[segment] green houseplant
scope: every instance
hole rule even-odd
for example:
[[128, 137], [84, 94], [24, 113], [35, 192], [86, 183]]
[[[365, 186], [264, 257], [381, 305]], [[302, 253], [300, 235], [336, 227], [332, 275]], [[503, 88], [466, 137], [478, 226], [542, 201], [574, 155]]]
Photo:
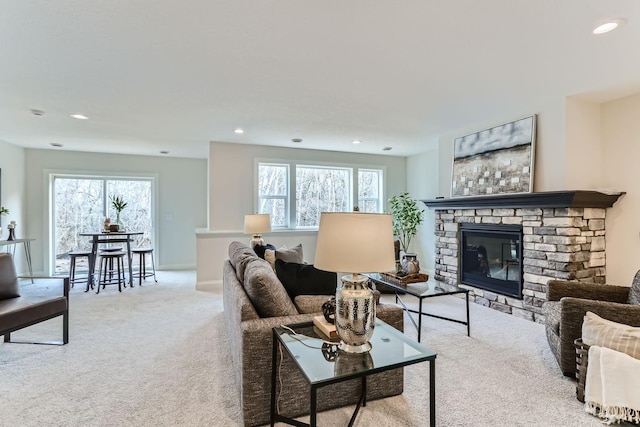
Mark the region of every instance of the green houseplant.
[[393, 228], [394, 234], [399, 240], [401, 248], [405, 253], [408, 251], [411, 240], [417, 233], [417, 228], [423, 221], [423, 214], [424, 210], [419, 208], [417, 201], [410, 197], [409, 193], [406, 192], [395, 196], [389, 199], [393, 223]]
[[120, 214], [123, 209], [127, 206], [127, 202], [125, 202], [122, 198], [118, 196], [114, 197], [115, 196], [110, 196], [110, 199], [113, 207], [116, 212], [116, 224], [120, 225]]

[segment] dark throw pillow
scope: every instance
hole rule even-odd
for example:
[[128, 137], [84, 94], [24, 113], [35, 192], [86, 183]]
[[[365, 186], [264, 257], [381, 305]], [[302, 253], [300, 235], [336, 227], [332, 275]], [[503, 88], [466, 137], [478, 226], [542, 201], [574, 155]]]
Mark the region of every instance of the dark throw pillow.
[[260, 258], [265, 259], [265, 252], [267, 249], [276, 251], [276, 247], [270, 244], [265, 244], [267, 245], [255, 245], [253, 249], [254, 249], [255, 252]]
[[317, 269], [313, 265], [288, 262], [277, 259], [275, 263], [277, 276], [292, 299], [299, 295], [331, 295], [335, 294], [337, 285], [337, 274], [334, 272], [329, 272]]

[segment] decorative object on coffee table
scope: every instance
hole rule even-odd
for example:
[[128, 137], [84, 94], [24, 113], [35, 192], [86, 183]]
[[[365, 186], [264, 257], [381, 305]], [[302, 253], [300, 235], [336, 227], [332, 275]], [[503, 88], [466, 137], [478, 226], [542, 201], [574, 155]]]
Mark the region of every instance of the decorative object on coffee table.
[[379, 214], [348, 212], [350, 213], [322, 213], [321, 215], [317, 241], [315, 267], [327, 271], [352, 273], [342, 277], [342, 284], [336, 291], [336, 307], [335, 322], [338, 335], [341, 340], [339, 348], [344, 351], [354, 353], [368, 352], [371, 348], [369, 340], [373, 333], [376, 312], [373, 294], [368, 286], [369, 278], [360, 274], [375, 271], [388, 271], [395, 268], [392, 219], [389, 214]]
[[253, 249], [257, 245], [264, 245], [264, 240], [261, 236], [262, 233], [267, 233], [271, 232], [271, 220], [269, 214], [252, 214], [244, 216], [244, 234], [252, 234], [249, 246]]
[[[408, 253], [412, 238], [416, 236], [418, 227], [423, 221], [423, 216], [424, 210], [419, 208], [417, 201], [410, 197], [409, 193], [406, 192], [399, 195], [393, 196], [389, 201], [391, 209], [391, 213], [393, 220], [393, 232], [399, 242], [401, 251], [398, 254], [396, 251], [396, 258], [402, 265], [403, 257], [402, 253], [412, 256], [417, 264], [417, 255], [412, 253]], [[403, 266], [400, 266], [400, 268], [396, 267], [396, 272], [404, 271]]]
[[419, 273], [404, 275], [406, 274], [399, 274], [392, 272], [381, 272], [380, 276], [386, 281], [400, 285], [406, 285], [412, 283], [426, 282], [429, 278], [429, 275], [425, 273]]
[[410, 275], [419, 273], [420, 269], [419, 263], [417, 257], [416, 253], [404, 253], [401, 260], [402, 272], [406, 275]]

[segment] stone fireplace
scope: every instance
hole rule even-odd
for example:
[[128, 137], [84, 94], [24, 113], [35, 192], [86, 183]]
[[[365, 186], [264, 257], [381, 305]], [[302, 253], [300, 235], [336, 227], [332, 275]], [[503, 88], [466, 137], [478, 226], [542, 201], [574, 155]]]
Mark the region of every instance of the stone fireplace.
[[[574, 280], [595, 283], [606, 283], [605, 229], [606, 209], [612, 206], [622, 193], [608, 194], [592, 191], [568, 191], [564, 192], [543, 192], [526, 194], [422, 200], [428, 207], [435, 210], [435, 279], [470, 289], [470, 299], [475, 302], [516, 316], [539, 322], [544, 321], [541, 308], [546, 299], [546, 284], [551, 279]], [[482, 251], [486, 241], [478, 238], [469, 244], [462, 241], [464, 229], [478, 230], [492, 224], [498, 230], [515, 230], [521, 228], [522, 238], [521, 242], [502, 240], [499, 258], [497, 248], [485, 255], [493, 264], [488, 275], [510, 279], [518, 278], [522, 294], [506, 291], [499, 285], [474, 284], [468, 280], [469, 274], [461, 269], [463, 256], [477, 256], [474, 251]], [[513, 274], [513, 269], [518, 269], [517, 274]]]

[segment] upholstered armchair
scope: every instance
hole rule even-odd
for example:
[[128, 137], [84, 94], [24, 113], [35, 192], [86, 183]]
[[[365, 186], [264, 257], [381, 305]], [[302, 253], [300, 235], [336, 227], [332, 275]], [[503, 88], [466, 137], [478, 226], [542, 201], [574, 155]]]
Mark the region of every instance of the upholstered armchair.
[[587, 311], [591, 311], [599, 316], [612, 321], [633, 326], [640, 326], [640, 270], [635, 276], [632, 287], [553, 280], [548, 283], [547, 300], [543, 306], [546, 317], [546, 334], [550, 346], [564, 375], [569, 376], [574, 376], [576, 371], [576, 356], [574, 344], [574, 340], [581, 337], [583, 319]]

